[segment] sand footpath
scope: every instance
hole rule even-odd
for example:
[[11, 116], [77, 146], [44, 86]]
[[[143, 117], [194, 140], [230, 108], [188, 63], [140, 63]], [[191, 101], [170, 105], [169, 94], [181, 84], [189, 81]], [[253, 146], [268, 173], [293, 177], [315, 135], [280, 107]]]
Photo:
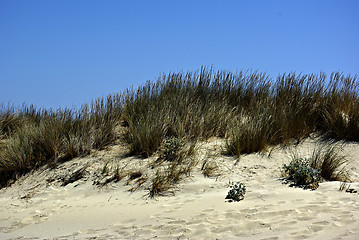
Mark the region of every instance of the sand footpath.
[[[0, 239], [274, 239], [359, 239], [359, 194], [339, 191], [340, 182], [323, 182], [317, 190], [313, 191], [290, 187], [281, 180], [281, 166], [285, 163], [289, 163], [291, 148], [276, 148], [269, 154], [254, 154], [243, 156], [237, 164], [233, 157], [204, 153], [218, 151], [224, 145], [222, 140], [213, 140], [202, 144], [199, 159], [210, 158], [219, 168], [221, 176], [212, 178], [204, 177], [198, 167], [174, 189], [172, 194], [151, 199], [146, 189], [140, 189], [134, 192], [127, 191], [131, 187], [125, 184], [125, 180], [100, 188], [94, 185], [90, 177], [81, 179], [65, 186], [51, 180], [54, 170], [44, 168], [22, 178], [11, 187], [0, 190]], [[346, 144], [343, 152], [351, 162], [348, 167], [353, 181], [349, 187], [359, 191], [359, 144]], [[98, 171], [106, 159], [115, 157], [111, 152], [101, 151], [97, 156], [75, 159], [58, 167], [58, 172], [71, 168], [79, 167], [87, 162], [92, 162], [91, 170]], [[246, 186], [247, 190], [244, 200], [230, 203], [225, 199], [230, 181], [242, 181]], [[315, 145], [315, 140], [308, 139], [298, 146], [297, 151], [304, 156], [310, 154]], [[139, 160], [130, 157], [126, 160], [145, 164], [143, 159]]]

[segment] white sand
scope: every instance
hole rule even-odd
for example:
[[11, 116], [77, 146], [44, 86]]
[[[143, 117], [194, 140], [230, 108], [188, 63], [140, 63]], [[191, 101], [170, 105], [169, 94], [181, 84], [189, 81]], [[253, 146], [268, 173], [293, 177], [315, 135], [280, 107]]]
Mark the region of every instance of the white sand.
[[[185, 179], [175, 188], [175, 194], [153, 199], [146, 198], [147, 190], [140, 189], [132, 193], [127, 190], [131, 187], [125, 185], [126, 179], [100, 189], [92, 184], [91, 176], [63, 187], [55, 181], [50, 183], [45, 181], [54, 175], [54, 170], [43, 169], [21, 179], [10, 188], [0, 190], [0, 239], [212, 239], [359, 239], [359, 194], [338, 191], [341, 182], [323, 182], [317, 190], [313, 191], [290, 187], [281, 181], [281, 165], [290, 161], [290, 150], [276, 148], [270, 156], [255, 154], [243, 156], [236, 166], [234, 158], [217, 155], [201, 154], [201, 159], [211, 158], [221, 168], [222, 176], [215, 178], [205, 178], [198, 169], [192, 172], [192, 176]], [[66, 169], [79, 167], [86, 162], [92, 162], [91, 169], [98, 171], [107, 159], [117, 159], [113, 152], [102, 151], [98, 156], [72, 160], [58, 167], [56, 175], [62, 172], [66, 175]], [[352, 162], [349, 168], [352, 173], [351, 187], [359, 191], [359, 144], [348, 144], [343, 151]], [[241, 180], [247, 186], [247, 192], [243, 201], [229, 203], [224, 200], [229, 189], [227, 182]], [[299, 152], [304, 155], [310, 154], [314, 146], [313, 141], [308, 140], [299, 146]], [[222, 142], [218, 140], [203, 145], [202, 150], [219, 152]], [[121, 160], [133, 162], [146, 168], [146, 160], [131, 158]]]

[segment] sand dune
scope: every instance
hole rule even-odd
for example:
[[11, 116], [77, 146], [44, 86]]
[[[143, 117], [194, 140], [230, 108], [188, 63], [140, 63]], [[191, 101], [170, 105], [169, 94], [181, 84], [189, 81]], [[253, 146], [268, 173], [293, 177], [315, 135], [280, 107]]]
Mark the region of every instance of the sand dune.
[[[54, 170], [44, 168], [22, 178], [11, 187], [0, 190], [0, 239], [7, 239], [359, 239], [359, 194], [338, 191], [341, 182], [323, 182], [317, 190], [313, 191], [290, 187], [281, 180], [280, 166], [290, 161], [290, 149], [277, 147], [269, 154], [253, 154], [242, 157], [237, 164], [234, 158], [217, 154], [223, 144], [223, 140], [213, 140], [202, 144], [198, 159], [211, 158], [220, 168], [221, 176], [212, 178], [204, 177], [198, 169], [193, 171], [191, 176], [185, 179], [173, 189], [173, 193], [153, 199], [148, 198], [147, 189], [139, 189], [134, 192], [128, 192], [131, 186], [125, 184], [125, 180], [101, 188], [93, 185], [94, 176], [108, 159], [116, 159], [116, 147], [111, 151], [102, 151], [93, 156], [76, 159], [59, 166]], [[359, 190], [359, 144], [347, 144], [343, 151], [351, 161], [349, 166], [353, 182], [350, 187]], [[52, 178], [68, 174], [65, 170], [77, 168], [87, 163], [92, 163], [85, 177], [63, 187]], [[229, 182], [239, 180], [247, 186], [247, 192], [243, 201], [231, 203], [225, 200]], [[304, 156], [310, 154], [316, 142], [309, 139], [298, 146], [297, 151]], [[129, 162], [146, 167], [145, 160], [132, 158], [122, 159]]]

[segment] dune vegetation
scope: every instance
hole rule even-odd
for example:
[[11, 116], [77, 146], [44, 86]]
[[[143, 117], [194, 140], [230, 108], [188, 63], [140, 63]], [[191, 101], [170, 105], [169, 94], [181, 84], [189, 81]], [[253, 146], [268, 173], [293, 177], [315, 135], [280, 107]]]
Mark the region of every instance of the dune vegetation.
[[193, 154], [193, 146], [197, 141], [217, 137], [226, 138], [226, 153], [239, 158], [241, 154], [247, 154], [264, 151], [270, 146], [280, 144], [287, 145], [298, 142], [313, 134], [332, 141], [359, 141], [359, 110], [358, 81], [356, 76], [335, 72], [329, 76], [324, 73], [310, 74], [285, 73], [274, 79], [266, 74], [253, 71], [230, 72], [226, 71], [216, 71], [212, 68], [202, 67], [199, 71], [163, 74], [155, 81], [149, 81], [137, 89], [130, 88], [121, 93], [98, 99], [88, 105], [84, 105], [79, 109], [39, 109], [33, 106], [16, 107], [3, 105], [0, 110], [0, 187], [6, 186], [21, 176], [44, 165], [52, 167], [79, 156], [86, 156], [93, 150], [102, 149], [109, 145], [120, 142], [127, 145], [129, 155], [136, 155], [145, 158], [159, 152], [160, 160], [172, 163], [172, 171], [166, 174], [159, 172], [153, 182], [152, 194], [167, 188], [166, 184], [178, 179], [179, 175], [188, 173], [189, 169], [175, 167], [183, 164], [183, 159]]

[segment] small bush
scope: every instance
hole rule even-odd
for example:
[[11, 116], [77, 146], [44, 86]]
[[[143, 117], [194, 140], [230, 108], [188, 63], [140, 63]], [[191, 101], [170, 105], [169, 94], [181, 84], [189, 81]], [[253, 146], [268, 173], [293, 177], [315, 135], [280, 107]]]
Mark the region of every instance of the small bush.
[[164, 140], [162, 146], [160, 153], [160, 159], [164, 159], [163, 160], [172, 162], [179, 159], [180, 157], [180, 153], [184, 145], [182, 140], [178, 138], [174, 137], [169, 137]]
[[235, 201], [240, 201], [244, 199], [244, 196], [246, 192], [246, 188], [244, 184], [239, 181], [235, 183], [231, 183], [230, 188], [231, 188], [228, 193], [225, 199], [229, 199]]
[[295, 186], [302, 186], [305, 188], [313, 189], [313, 190], [319, 187], [319, 183], [321, 179], [320, 175], [321, 171], [313, 168], [309, 166], [310, 162], [310, 160], [309, 159], [301, 158], [297, 158], [292, 160], [289, 164], [290, 165], [284, 165], [284, 171], [289, 175], [288, 179], [293, 181]]
[[149, 190], [149, 197], [152, 198], [158, 195], [163, 195], [164, 192], [168, 190], [173, 186], [172, 179], [170, 176], [171, 174], [157, 170], [155, 177], [152, 179], [152, 183]]
[[308, 158], [300, 158], [293, 154], [292, 160], [289, 164], [283, 166], [284, 171], [289, 175], [288, 179], [293, 181], [294, 185], [301, 186], [308, 188], [315, 189], [319, 186], [319, 182], [323, 179], [323, 180], [334, 181], [345, 181], [349, 180], [349, 177], [345, 167], [347, 162], [344, 156], [339, 153], [340, 143], [334, 144], [321, 144], [314, 149], [312, 155]]

